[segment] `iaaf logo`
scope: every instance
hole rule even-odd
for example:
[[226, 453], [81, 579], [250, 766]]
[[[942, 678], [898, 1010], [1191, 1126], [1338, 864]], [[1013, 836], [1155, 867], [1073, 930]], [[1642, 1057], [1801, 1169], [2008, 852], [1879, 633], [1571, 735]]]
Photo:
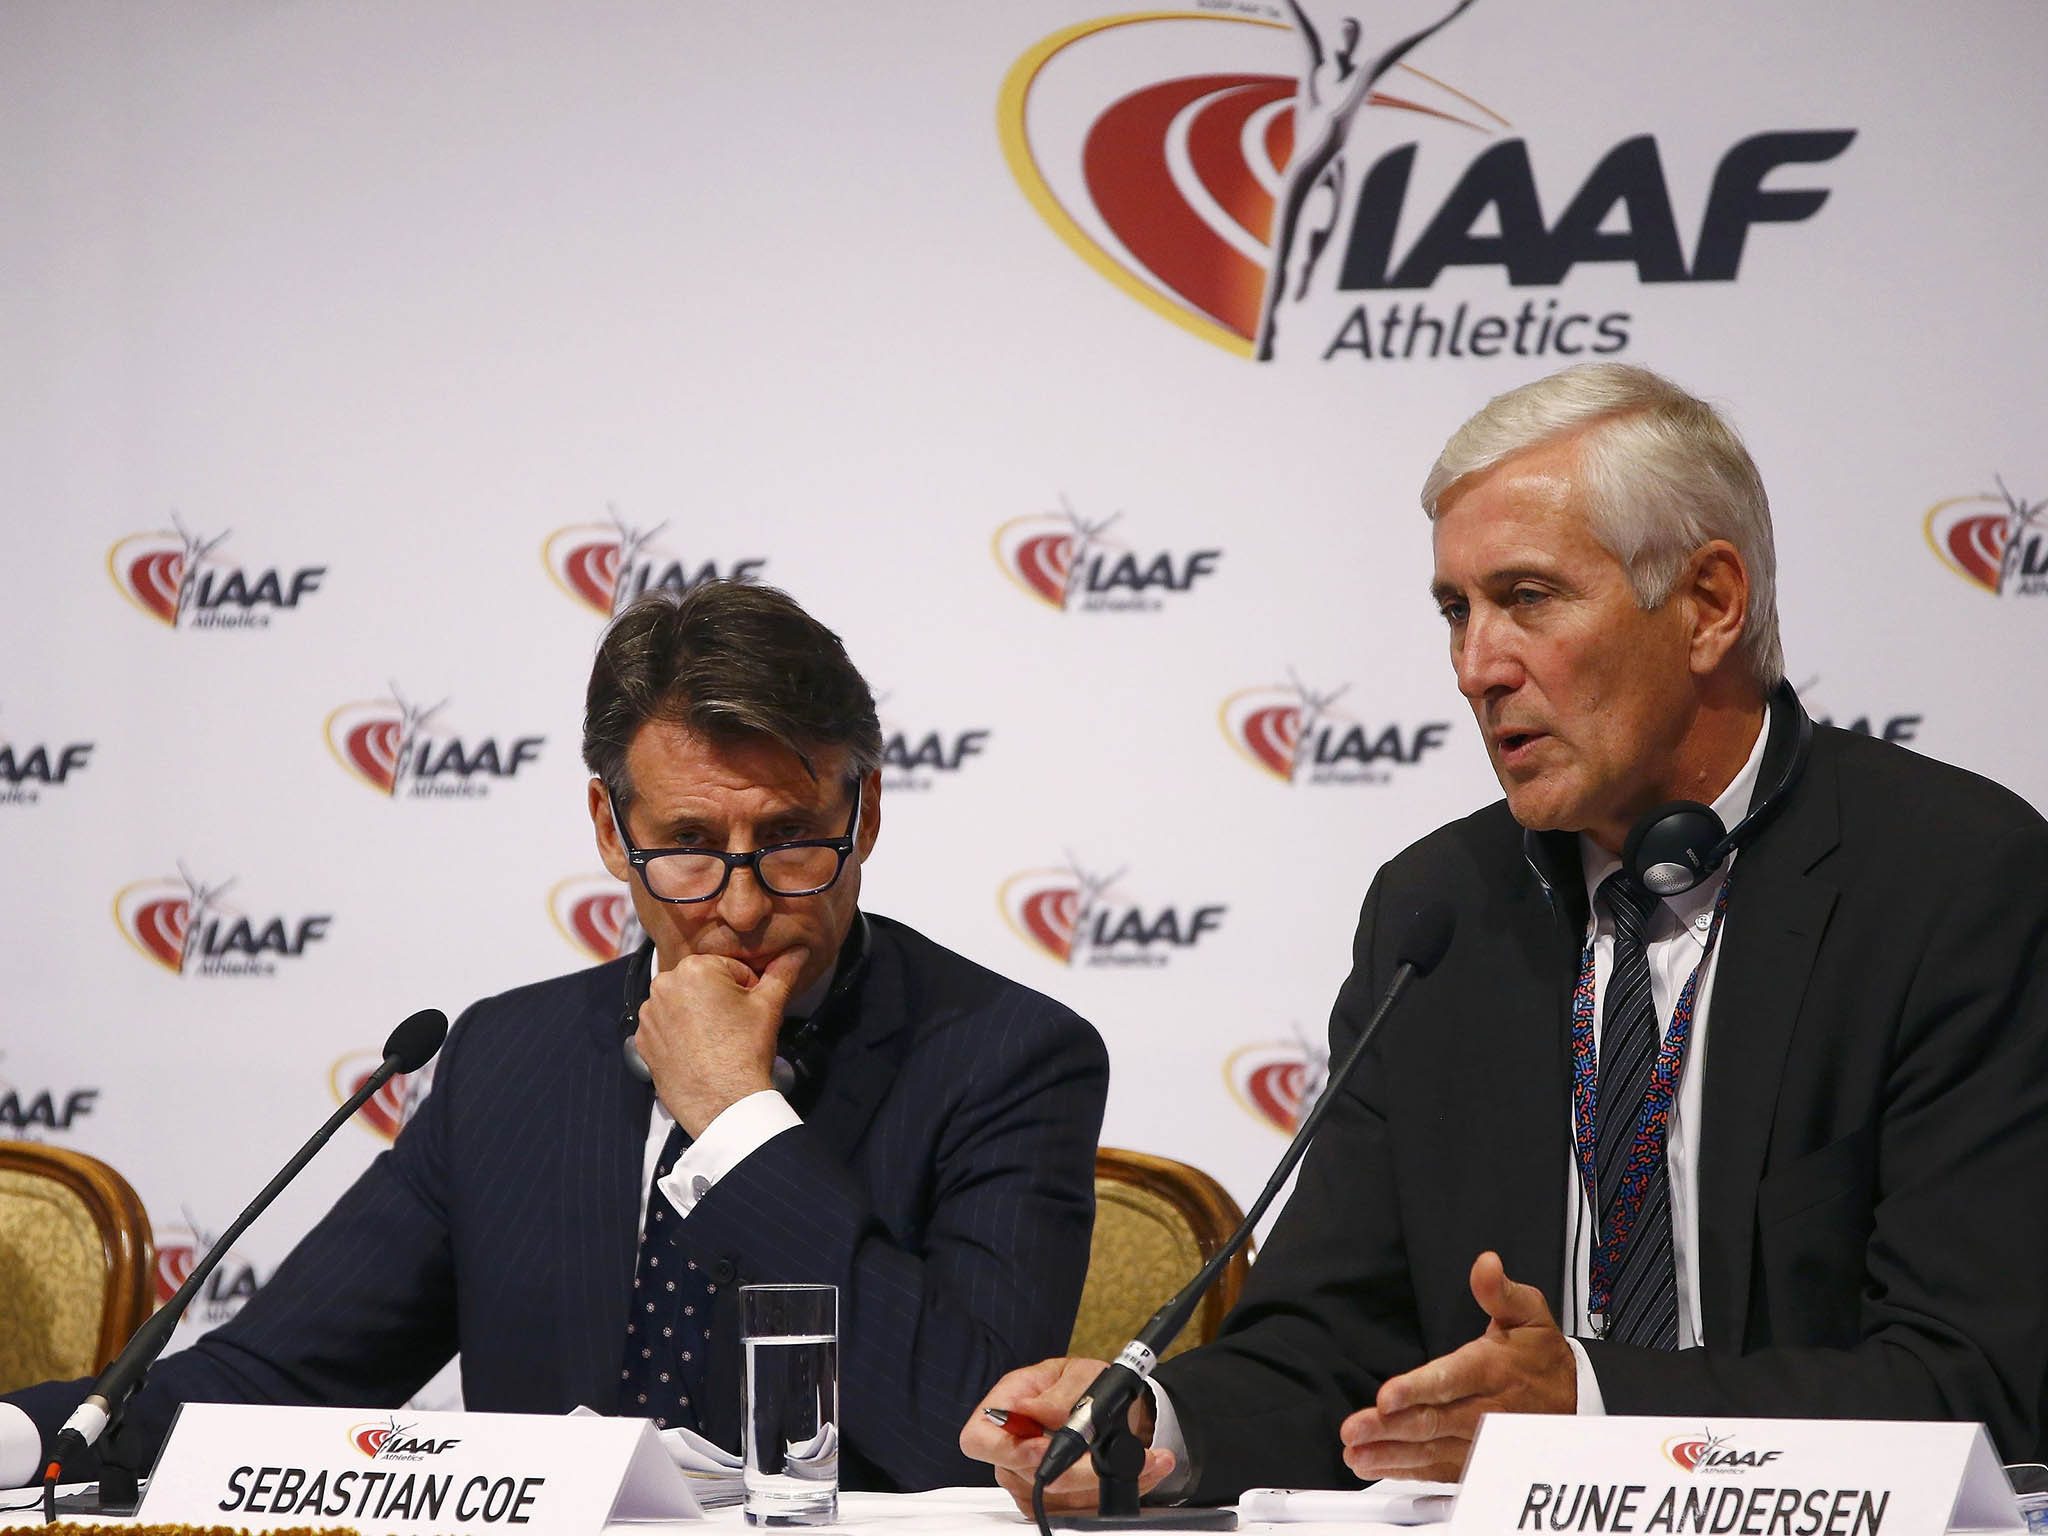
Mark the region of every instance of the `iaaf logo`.
[[546, 738], [539, 736], [465, 738], [429, 728], [450, 702], [446, 698], [431, 706], [413, 705], [394, 682], [386, 698], [345, 704], [327, 716], [326, 740], [337, 762], [363, 785], [386, 797], [483, 797], [494, 781], [513, 779], [521, 768], [536, 761]]
[[1298, 1039], [1292, 1042], [1273, 1042], [1244, 1046], [1225, 1060], [1224, 1075], [1233, 1097], [1253, 1117], [1290, 1137], [1320, 1093], [1327, 1074], [1327, 1051]]
[[1901, 744], [1908, 744], [1915, 740], [1924, 719], [1922, 714], [1884, 714], [1869, 712], [1837, 719], [1821, 702], [1818, 694], [1820, 679], [1816, 677], [1798, 686], [1796, 692], [1817, 725], [1832, 725], [1851, 732]]
[[1288, 684], [1244, 689], [1225, 698], [1218, 714], [1223, 735], [1247, 762], [1284, 782], [1295, 784], [1390, 784], [1393, 765], [1413, 766], [1426, 751], [1441, 747], [1451, 727], [1448, 721], [1425, 722], [1405, 731], [1399, 724], [1372, 725], [1334, 708], [1351, 685], [1321, 694], [1303, 685], [1290, 669]]
[[273, 976], [279, 960], [301, 958], [310, 944], [326, 938], [332, 914], [252, 917], [222, 902], [234, 879], [208, 886], [180, 866], [179, 879], [157, 878], [133, 883], [118, 891], [113, 908], [117, 927], [142, 956], [174, 973], [207, 976]]
[[655, 543], [666, 528], [665, 522], [647, 530], [633, 529], [619, 517], [615, 507], [607, 507], [612, 523], [572, 525], [554, 531], [543, 544], [543, 561], [552, 579], [566, 594], [600, 617], [609, 618], [646, 590], [665, 587], [684, 592], [709, 580], [726, 579], [743, 582], [759, 580], [767, 562], [765, 556], [733, 560], [722, 570], [715, 560], [687, 561]]
[[52, 744], [16, 745], [0, 734], [0, 805], [38, 803], [40, 786], [63, 785], [72, 772], [85, 769], [95, 744], [90, 742]]
[[393, 1417], [381, 1423], [364, 1423], [353, 1426], [347, 1431], [348, 1442], [368, 1458], [379, 1460], [419, 1461], [428, 1456], [442, 1454], [461, 1443], [460, 1438], [415, 1437], [412, 1433], [414, 1426], [400, 1423]]
[[[1491, 314], [1470, 303], [1352, 303], [1358, 292], [1430, 290], [1449, 267], [1498, 267], [1512, 286], [1557, 288], [1580, 262], [1632, 262], [1642, 284], [1733, 281], [1753, 225], [1804, 221], [1827, 201], [1825, 189], [1762, 186], [1780, 167], [1831, 161], [1853, 141], [1855, 130], [1759, 132], [1721, 156], [1688, 254], [1654, 135], [1625, 137], [1579, 175], [1578, 191], [1552, 222], [1543, 212], [1530, 147], [1504, 115], [1416, 65], [1434, 34], [1472, 9], [1472, 0], [1415, 0], [1363, 16], [1287, 0], [1288, 19], [1230, 14], [1223, 8], [1127, 13], [1068, 25], [1029, 48], [1009, 71], [997, 111], [1006, 160], [1025, 195], [1051, 227], [1096, 270], [1159, 314], [1229, 351], [1267, 361], [1281, 344], [1297, 353], [1377, 359], [1615, 354], [1630, 344], [1632, 314], [1572, 311], [1558, 293]], [[1450, 186], [1432, 205], [1410, 188]], [[1494, 141], [1473, 157], [1466, 147], [1473, 133]]]
[[549, 894], [549, 913], [562, 937], [582, 955], [595, 962], [608, 962], [639, 947], [644, 938], [624, 885], [608, 875], [573, 876], [557, 883]]
[[1998, 494], [1981, 493], [1945, 500], [1930, 508], [1924, 519], [1925, 538], [1945, 565], [1975, 586], [1996, 596], [2048, 596], [2048, 506], [2048, 499], [2028, 502], [2010, 492], [2001, 476], [1994, 476]]
[[[406, 1120], [407, 1097], [412, 1078], [406, 1073], [397, 1073], [387, 1080], [358, 1111], [352, 1122], [387, 1144], [395, 1141]], [[382, 1063], [382, 1055], [374, 1050], [351, 1053], [337, 1060], [330, 1069], [329, 1083], [336, 1105], [344, 1103], [358, 1091]]]
[[[908, 729], [885, 716], [882, 722], [884, 741], [882, 757], [883, 789], [893, 792], [927, 792], [936, 787], [942, 777], [959, 772], [968, 759], [981, 756], [986, 750], [991, 731], [985, 728], [948, 732]], [[887, 703], [884, 695], [877, 704]]]
[[1663, 1453], [1672, 1464], [1689, 1473], [1737, 1473], [1763, 1467], [1781, 1458], [1782, 1450], [1740, 1450], [1735, 1447], [1733, 1436], [1714, 1436], [1709, 1428], [1699, 1434], [1674, 1437], [1663, 1442]]
[[101, 1090], [97, 1088], [75, 1088], [59, 1096], [55, 1090], [45, 1088], [32, 1093], [0, 1077], [0, 1125], [23, 1139], [37, 1139], [37, 1132], [68, 1130], [77, 1117], [91, 1113]]
[[154, 530], [123, 538], [108, 551], [108, 571], [118, 591], [148, 616], [172, 628], [258, 629], [268, 627], [275, 611], [296, 608], [303, 598], [320, 590], [325, 566], [271, 567], [253, 571], [214, 558], [233, 530], [209, 537], [189, 532], [174, 513], [172, 530]]
[[1169, 905], [1152, 909], [1133, 902], [1111, 900], [1125, 871], [1106, 877], [1090, 876], [1072, 857], [1064, 868], [1029, 870], [1012, 877], [1002, 886], [998, 901], [1005, 919], [1017, 936], [1038, 952], [1064, 965], [1163, 967], [1175, 952], [1191, 948], [1219, 928], [1228, 908], [1218, 903], [1186, 909]]
[[1097, 612], [1152, 612], [1164, 607], [1162, 595], [1187, 593], [1199, 578], [1214, 575], [1223, 552], [1216, 549], [1198, 549], [1179, 555], [1167, 552], [1144, 554], [1106, 535], [1123, 513], [1093, 522], [1082, 519], [1062, 495], [1060, 511], [1026, 515], [1002, 524], [994, 535], [993, 550], [998, 565], [1022, 590], [1055, 609]]
[[[227, 1320], [260, 1290], [263, 1281], [254, 1265], [238, 1251], [230, 1249], [204, 1282], [178, 1326], [204, 1330]], [[200, 1258], [210, 1249], [217, 1237], [195, 1220], [189, 1211], [184, 1211], [185, 1227], [157, 1228], [154, 1286], [157, 1306], [166, 1304], [193, 1274]]]

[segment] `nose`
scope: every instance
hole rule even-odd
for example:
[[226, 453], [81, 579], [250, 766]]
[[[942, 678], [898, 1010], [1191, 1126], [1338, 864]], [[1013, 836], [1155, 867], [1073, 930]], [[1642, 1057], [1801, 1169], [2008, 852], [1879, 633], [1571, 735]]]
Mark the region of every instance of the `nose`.
[[1475, 704], [1520, 686], [1522, 672], [1512, 628], [1494, 609], [1475, 606], [1453, 640], [1452, 651], [1458, 686], [1462, 694]]
[[772, 911], [772, 901], [752, 868], [741, 867], [733, 870], [716, 904], [719, 918], [735, 932], [750, 932], [766, 922]]

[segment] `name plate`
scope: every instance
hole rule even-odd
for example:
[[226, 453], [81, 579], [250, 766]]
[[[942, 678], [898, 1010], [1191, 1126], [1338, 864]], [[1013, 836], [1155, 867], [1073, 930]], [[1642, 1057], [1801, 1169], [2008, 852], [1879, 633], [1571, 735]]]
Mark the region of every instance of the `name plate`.
[[1453, 1527], [1468, 1533], [1577, 1533], [1602, 1536], [1939, 1536], [1948, 1531], [2019, 1531], [2025, 1528], [2009, 1483], [1981, 1424], [1778, 1419], [1687, 1419], [1493, 1414], [1481, 1424], [1453, 1514]]
[[149, 1482], [137, 1518], [152, 1523], [268, 1529], [295, 1526], [343, 1526], [380, 1536], [484, 1531], [594, 1536], [615, 1521], [700, 1519], [694, 1496], [647, 1420], [484, 1413], [380, 1413], [365, 1410], [191, 1403], [182, 1407]]

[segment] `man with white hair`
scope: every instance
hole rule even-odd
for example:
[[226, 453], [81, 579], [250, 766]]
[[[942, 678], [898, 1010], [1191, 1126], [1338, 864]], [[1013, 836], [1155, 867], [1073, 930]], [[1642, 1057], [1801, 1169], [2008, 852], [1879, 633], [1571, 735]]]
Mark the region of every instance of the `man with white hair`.
[[[1810, 723], [1782, 676], [1769, 507], [1751, 457], [1714, 410], [1646, 370], [1598, 363], [1499, 396], [1452, 436], [1422, 491], [1435, 553], [1432, 594], [1505, 800], [1434, 832], [1383, 866], [1364, 902], [1349, 978], [1332, 1013], [1331, 1059], [1343, 1057], [1394, 972], [1409, 912], [1444, 900], [1458, 919], [1447, 956], [1404, 1002], [1332, 1109], [1242, 1299], [1215, 1342], [1165, 1364], [1132, 1414], [1154, 1495], [1227, 1502], [1251, 1485], [1344, 1486], [1354, 1477], [1457, 1478], [1485, 1411], [1981, 1419], [2009, 1460], [2040, 1454], [2048, 1344], [2048, 823], [2002, 787], [1892, 745]], [[1058, 1424], [1100, 1363], [1052, 1359], [1007, 1375], [985, 1403]], [[1022, 1501], [1047, 1440], [1014, 1441], [975, 1418], [961, 1438]], [[1084, 1461], [1051, 1489], [1054, 1508], [1092, 1504], [1094, 1476]]]

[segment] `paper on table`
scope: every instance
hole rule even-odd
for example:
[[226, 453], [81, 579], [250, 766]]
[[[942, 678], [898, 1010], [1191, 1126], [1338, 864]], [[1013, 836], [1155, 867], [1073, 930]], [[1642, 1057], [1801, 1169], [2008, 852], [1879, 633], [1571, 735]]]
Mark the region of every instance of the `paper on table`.
[[[677, 1468], [682, 1472], [701, 1507], [720, 1508], [740, 1503], [744, 1496], [742, 1458], [686, 1427], [661, 1430], [656, 1437]], [[787, 1445], [785, 1471], [793, 1476], [829, 1482], [836, 1477], [838, 1453], [836, 1426], [828, 1423], [814, 1436], [801, 1444]], [[595, 1415], [595, 1410], [580, 1406], [571, 1415]]]
[[785, 1443], [785, 1470], [788, 1475], [816, 1481], [837, 1481], [838, 1440], [836, 1425], [828, 1422], [813, 1436], [801, 1443]]
[[1247, 1522], [1331, 1522], [1418, 1525], [1449, 1521], [1457, 1491], [1456, 1483], [1411, 1481], [1388, 1479], [1358, 1490], [1318, 1490], [1252, 1489], [1243, 1494], [1237, 1505], [1240, 1518]]

